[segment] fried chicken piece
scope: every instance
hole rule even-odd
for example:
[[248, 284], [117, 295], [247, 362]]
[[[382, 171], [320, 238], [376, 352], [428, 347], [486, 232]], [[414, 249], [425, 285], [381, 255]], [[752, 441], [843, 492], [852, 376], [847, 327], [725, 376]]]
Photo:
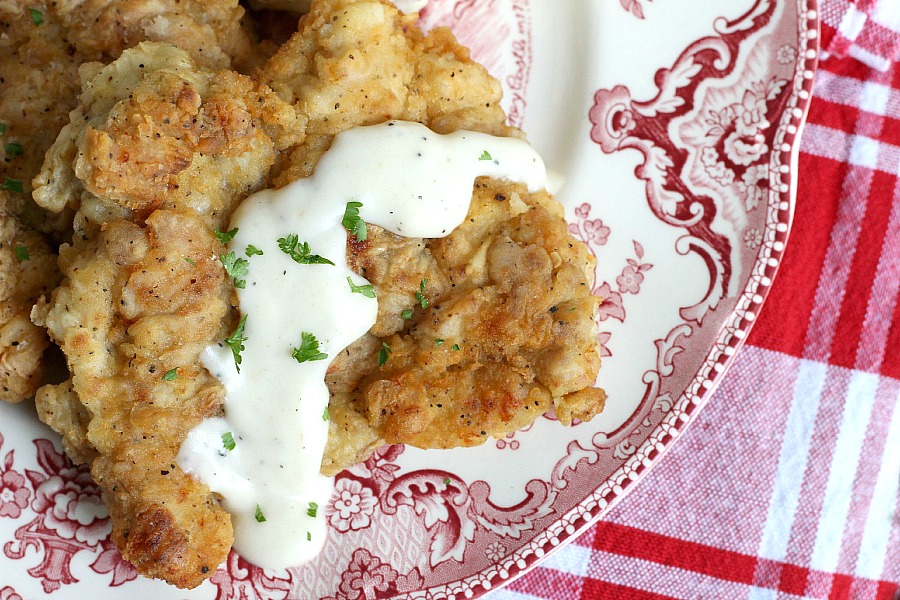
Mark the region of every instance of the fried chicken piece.
[[75, 233], [92, 232], [98, 225], [117, 218], [139, 222], [159, 208], [188, 207], [199, 213], [211, 229], [224, 225], [239, 200], [262, 186], [278, 150], [303, 138], [293, 111], [270, 90], [232, 71], [199, 71], [187, 53], [169, 44], [141, 43], [106, 67], [94, 62], [83, 66], [84, 90], [68, 124], [48, 152], [34, 195], [42, 205], [58, 212], [67, 207], [79, 210], [75, 220]]
[[[592, 387], [598, 373], [597, 333], [593, 318], [599, 301], [589, 293], [594, 261], [584, 245], [569, 236], [561, 207], [545, 193], [530, 194], [521, 186], [482, 178], [477, 184], [467, 221], [447, 238], [436, 240], [403, 238], [373, 227], [366, 243], [349, 242], [350, 265], [376, 285], [379, 301], [378, 319], [370, 334], [354, 344], [333, 363], [328, 382], [332, 392], [330, 436], [322, 471], [331, 474], [362, 459], [381, 443], [409, 443], [426, 449], [475, 445], [525, 426], [552, 407], [565, 424], [576, 418], [587, 420], [602, 410], [606, 394]], [[301, 20], [300, 31], [263, 67], [260, 76], [307, 121], [307, 139], [295, 148], [275, 181], [278, 186], [310, 174], [335, 134], [353, 127], [398, 119], [421, 122], [440, 134], [465, 129], [506, 136], [522, 136], [521, 132], [508, 126], [500, 105], [501, 85], [470, 57], [447, 29], [437, 29], [426, 36], [414, 25], [415, 16], [403, 15], [390, 2], [375, 0], [332, 0], [312, 3], [310, 13]], [[392, 352], [386, 365], [379, 369], [377, 355], [385, 342]], [[415, 295], [426, 278], [427, 307]], [[411, 320], [401, 318], [408, 309], [415, 309]]]
[[312, 3], [310, 13], [301, 19], [299, 31], [262, 68], [259, 78], [295, 107], [299, 119], [308, 121], [306, 140], [294, 149], [286, 166], [274, 182], [279, 187], [297, 178], [309, 176], [321, 155], [327, 150], [335, 134], [356, 126], [376, 124], [392, 119], [417, 121], [442, 134], [464, 129], [498, 135], [522, 137], [522, 132], [505, 124], [506, 117], [500, 105], [502, 87], [482, 66], [469, 60], [469, 50], [458, 44], [449, 29], [439, 27], [426, 36], [415, 26], [416, 15], [403, 15], [387, 0], [331, 0]]
[[61, 140], [62, 149], [50, 153], [44, 172], [61, 204], [77, 208], [74, 244], [61, 247], [59, 264], [66, 278], [48, 302], [39, 303], [32, 314], [64, 352], [72, 378], [59, 385], [42, 387], [36, 397], [39, 416], [62, 435], [67, 453], [75, 460], [88, 462], [111, 513], [113, 541], [142, 574], [163, 579], [180, 587], [194, 587], [210, 576], [226, 557], [233, 540], [230, 518], [216, 503], [208, 487], [181, 471], [175, 458], [189, 429], [221, 409], [225, 389], [199, 363], [202, 349], [225, 338], [235, 291], [218, 258], [224, 251], [212, 230], [223, 226], [236, 203], [265, 184], [278, 144], [298, 140], [294, 112], [267, 88], [231, 71], [212, 72], [197, 66], [185, 52], [167, 44], [142, 43], [106, 67], [94, 64], [79, 105]]
[[[188, 50], [202, 64], [217, 68], [235, 65], [248, 71], [259, 63], [264, 56], [255, 46], [242, 23], [244, 12], [235, 0], [153, 0], [58, 2], [7, 0], [0, 4], [0, 119], [0, 183], [7, 192], [3, 200], [3, 219], [16, 219], [5, 226], [0, 238], [5, 247], [27, 233], [28, 246], [33, 249], [30, 273], [41, 278], [36, 288], [32, 277], [16, 277], [6, 254], [2, 257], [4, 273], [0, 299], [0, 352], [1, 400], [18, 401], [33, 394], [42, 376], [41, 350], [47, 346], [46, 334], [30, 323], [29, 317], [37, 288], [54, 288], [61, 276], [49, 251], [70, 238], [74, 211], [42, 196], [44, 209], [32, 200], [32, 180], [40, 171], [46, 153], [69, 118], [69, 112], [76, 106], [81, 88], [78, 73], [79, 66], [88, 61], [109, 60], [119, 55], [128, 45], [144, 40], [170, 41]], [[48, 234], [49, 240], [41, 240], [35, 232]]]
[[0, 190], [0, 400], [8, 402], [19, 402], [33, 396], [42, 378], [43, 371], [41, 357], [49, 342], [45, 332], [30, 321], [29, 314], [37, 298], [53, 289], [59, 281], [54, 257], [43, 236], [26, 226], [7, 210], [8, 195]]

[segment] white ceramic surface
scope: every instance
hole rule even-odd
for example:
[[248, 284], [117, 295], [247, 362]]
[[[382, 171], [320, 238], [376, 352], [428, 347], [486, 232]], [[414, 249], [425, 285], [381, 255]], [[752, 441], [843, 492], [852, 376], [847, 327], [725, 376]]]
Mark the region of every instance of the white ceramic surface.
[[326, 549], [313, 565], [273, 573], [251, 566], [234, 554], [205, 585], [188, 593], [138, 577], [106, 539], [111, 527], [87, 472], [71, 467], [59, 453], [57, 437], [37, 422], [29, 405], [0, 405], [0, 600], [49, 598], [363, 599], [476, 597], [523, 572], [597, 519], [656, 463], [709, 398], [760, 310], [783, 252], [792, 217], [798, 131], [805, 115], [816, 57], [818, 22], [814, 0], [692, 0], [690, 6], [669, 0], [434, 0], [422, 15], [423, 26], [449, 25], [504, 85], [510, 121], [524, 129], [556, 175], [573, 234], [588, 243], [598, 258], [595, 292], [605, 298], [599, 315], [604, 362], [599, 383], [610, 393], [606, 411], [592, 422], [564, 428], [547, 415], [526, 430], [472, 449], [432, 452], [392, 446], [337, 477], [337, 493], [324, 509], [331, 525]]

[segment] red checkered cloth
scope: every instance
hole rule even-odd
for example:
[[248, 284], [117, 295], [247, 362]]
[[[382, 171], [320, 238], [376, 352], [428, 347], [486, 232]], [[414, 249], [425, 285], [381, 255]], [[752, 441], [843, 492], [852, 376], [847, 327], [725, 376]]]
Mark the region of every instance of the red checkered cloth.
[[824, 0], [822, 4], [822, 48], [826, 56], [833, 55], [837, 57], [851, 56], [878, 70], [887, 71], [893, 61], [900, 57], [900, 0]]
[[[900, 582], [900, 300], [900, 64], [890, 62], [900, 47], [900, 34], [883, 35], [883, 27], [897, 28], [900, 0], [851, 3], [835, 0], [823, 4], [823, 16], [832, 28], [826, 47], [833, 53], [821, 62], [808, 123], [801, 140], [800, 177], [795, 219], [781, 270], [752, 334], [712, 400], [660, 464], [605, 519], [522, 578], [487, 596], [488, 600], [693, 598], [704, 599], [770, 598], [896, 599]], [[879, 54], [887, 68], [881, 72], [857, 60]], [[893, 25], [880, 19], [892, 12]]]

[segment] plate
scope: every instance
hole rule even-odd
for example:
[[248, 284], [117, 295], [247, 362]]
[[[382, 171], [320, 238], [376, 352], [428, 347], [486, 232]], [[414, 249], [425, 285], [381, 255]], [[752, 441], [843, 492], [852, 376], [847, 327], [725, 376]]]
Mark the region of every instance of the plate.
[[814, 0], [696, 0], [690, 3], [641, 0], [551, 2], [547, 0], [433, 0], [421, 17], [424, 28], [447, 25], [503, 83], [510, 122], [523, 128], [547, 161], [574, 234], [598, 257], [595, 292], [604, 298], [598, 317], [604, 362], [599, 382], [610, 394], [606, 411], [593, 421], [563, 428], [548, 414], [526, 429], [476, 448], [437, 452], [390, 446], [337, 477], [335, 494], [324, 510], [331, 527], [326, 547], [315, 563], [296, 569], [264, 572], [233, 553], [208, 583], [188, 593], [138, 577], [107, 539], [111, 526], [86, 470], [72, 467], [61, 454], [56, 436], [36, 422], [30, 405], [0, 407], [0, 600], [28, 598], [344, 598], [350, 600], [475, 598], [521, 574], [603, 515], [656, 464], [709, 399], [759, 313], [781, 259], [793, 216], [798, 139], [808, 104], [816, 58], [819, 20]]

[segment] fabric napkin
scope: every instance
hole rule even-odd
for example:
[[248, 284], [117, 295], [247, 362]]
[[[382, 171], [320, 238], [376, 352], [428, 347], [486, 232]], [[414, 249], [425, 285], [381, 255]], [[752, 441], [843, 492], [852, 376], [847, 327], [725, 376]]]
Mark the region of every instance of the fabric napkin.
[[824, 54], [801, 146], [799, 183], [795, 217], [781, 270], [749, 340], [706, 408], [656, 468], [600, 522], [523, 577], [486, 596], [488, 600], [696, 598], [900, 600], [900, 405], [900, 178], [900, 19], [900, 0], [865, 1], [825, 0], [822, 4]]

